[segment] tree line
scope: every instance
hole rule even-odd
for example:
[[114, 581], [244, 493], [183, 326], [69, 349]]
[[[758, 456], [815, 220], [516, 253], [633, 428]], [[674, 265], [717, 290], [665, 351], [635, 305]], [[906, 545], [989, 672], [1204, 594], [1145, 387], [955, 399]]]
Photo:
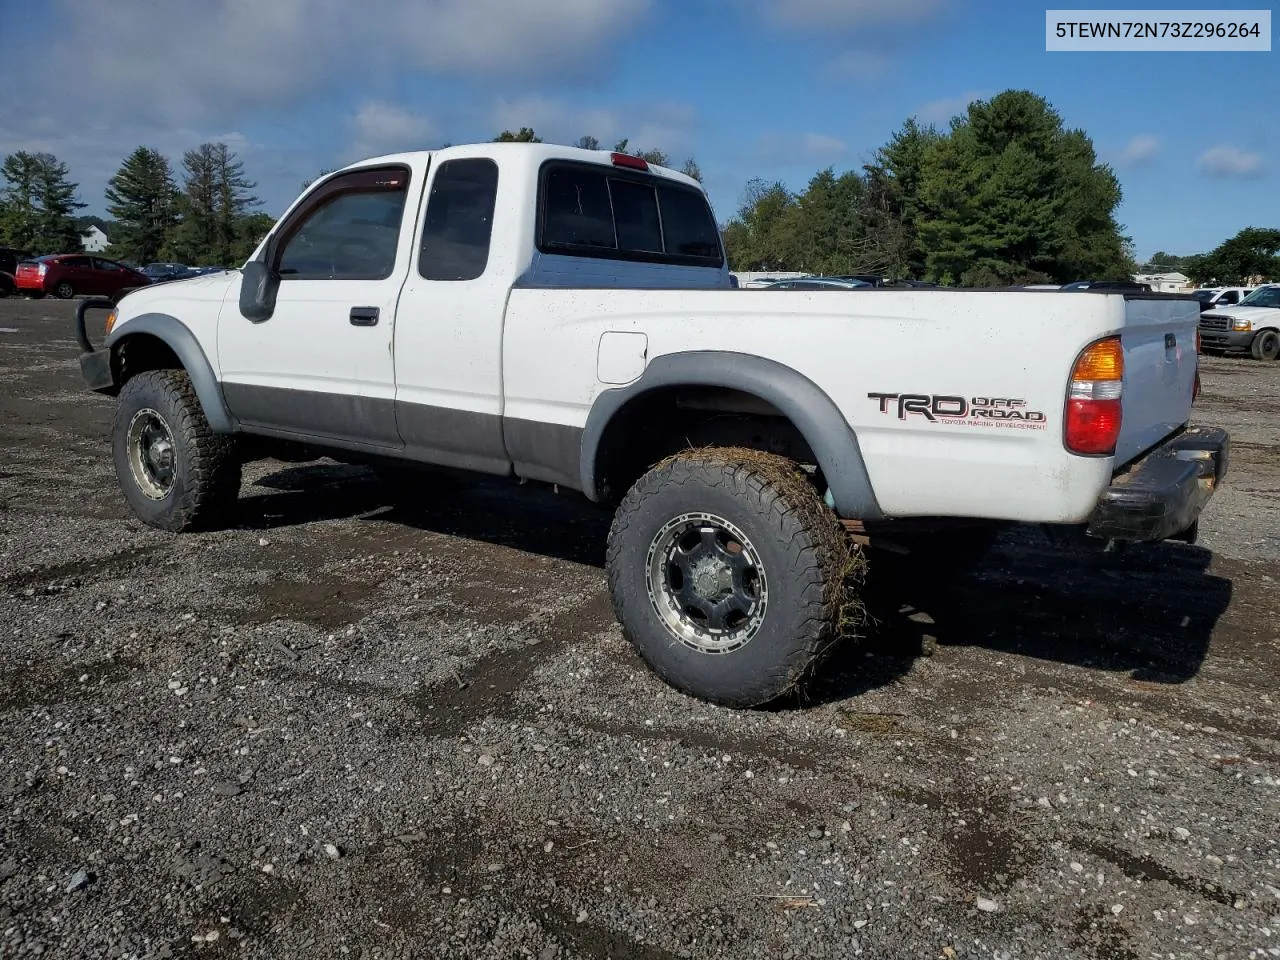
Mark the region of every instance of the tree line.
[[[162, 260], [204, 265], [232, 266], [244, 262], [275, 220], [255, 210], [261, 202], [252, 192], [257, 185], [245, 176], [243, 163], [225, 143], [206, 143], [183, 153], [180, 184], [167, 157], [154, 149], [141, 145], [126, 158], [107, 184], [109, 256], [141, 264]], [[0, 170], [5, 185], [0, 191], [0, 243], [34, 255], [81, 251], [83, 219], [75, 213], [86, 205], [76, 199], [78, 184], [71, 181], [68, 167], [51, 154], [19, 151], [5, 158]]]
[[1122, 195], [1115, 173], [1099, 160], [1086, 133], [1066, 128], [1060, 115], [1045, 99], [1027, 91], [1006, 91], [986, 101], [976, 101], [944, 131], [910, 118], [862, 168], [838, 174], [831, 167], [816, 174], [801, 193], [792, 193], [780, 182], [751, 181], [740, 209], [724, 230], [732, 267], [742, 270], [794, 270], [830, 274], [876, 273], [964, 287], [1128, 278], [1135, 268], [1131, 244], [1114, 217]]
[[[779, 182], [751, 179], [739, 209], [722, 229], [732, 269], [747, 271], [800, 271], [830, 275], [872, 273], [967, 287], [1130, 277], [1137, 269], [1130, 242], [1115, 217], [1122, 193], [1113, 169], [1100, 161], [1086, 133], [1068, 128], [1045, 98], [1014, 89], [972, 104], [943, 131], [909, 118], [859, 170], [821, 169], [798, 194]], [[183, 154], [179, 179], [165, 155], [141, 145], [126, 158], [107, 186], [109, 255], [139, 263], [161, 260], [231, 266], [244, 262], [275, 221], [263, 212], [239, 157], [224, 143], [206, 143]], [[50, 154], [20, 151], [5, 158], [0, 169], [0, 243], [35, 255], [81, 250], [82, 204], [66, 165]], [[1180, 270], [1199, 283], [1243, 283], [1254, 277], [1280, 277], [1280, 230], [1250, 227], [1209, 253], [1187, 257], [1158, 252], [1143, 270]], [[673, 159], [660, 148], [638, 149], [622, 138], [611, 149], [671, 168]], [[543, 142], [531, 127], [498, 133], [496, 142]], [[703, 173], [691, 156], [679, 169], [700, 181]], [[573, 145], [596, 151], [601, 142], [586, 134]]]
[[1255, 282], [1260, 278], [1267, 280], [1280, 279], [1280, 229], [1247, 227], [1208, 253], [1184, 256], [1158, 251], [1142, 268], [1144, 273], [1181, 272], [1198, 285], [1243, 285]]

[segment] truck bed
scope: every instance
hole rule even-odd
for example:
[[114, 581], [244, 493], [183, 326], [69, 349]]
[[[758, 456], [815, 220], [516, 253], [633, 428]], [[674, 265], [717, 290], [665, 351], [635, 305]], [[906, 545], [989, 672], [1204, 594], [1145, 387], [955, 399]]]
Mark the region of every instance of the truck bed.
[[[1196, 367], [1197, 304], [1189, 298], [1151, 294], [931, 290], [791, 291], [516, 288], [511, 291], [503, 337], [504, 417], [582, 428], [597, 396], [634, 380], [654, 358], [671, 353], [710, 350], [770, 357], [822, 385], [854, 430], [880, 505], [887, 516], [967, 516], [1040, 522], [1081, 522], [1091, 513], [1098, 491], [1117, 469], [1183, 426], [1189, 418]], [[1114, 458], [1071, 455], [1063, 446], [1063, 417], [1069, 376], [1078, 356], [1092, 341], [1119, 334], [1125, 349], [1123, 429]], [[584, 369], [583, 356], [595, 356], [595, 369]]]

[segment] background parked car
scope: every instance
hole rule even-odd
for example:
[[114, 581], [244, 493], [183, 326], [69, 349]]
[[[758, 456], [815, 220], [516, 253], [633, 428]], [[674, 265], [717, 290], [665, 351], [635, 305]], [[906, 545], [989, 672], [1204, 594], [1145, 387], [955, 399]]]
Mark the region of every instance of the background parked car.
[[191, 274], [191, 268], [183, 264], [168, 262], [153, 262], [142, 268], [142, 272], [154, 282], [161, 282], [185, 278]]
[[1193, 295], [1202, 302], [1200, 308], [1201, 312], [1215, 308], [1235, 305], [1253, 292], [1252, 288], [1240, 287], [1226, 287], [1222, 288], [1207, 288], [1194, 291]]
[[1150, 284], [1130, 281], [1103, 280], [1105, 281], [1078, 281], [1062, 285], [1061, 290], [1068, 291], [1099, 290], [1113, 291], [1151, 292]]
[[6, 247], [0, 247], [0, 297], [12, 295], [17, 292], [15, 276], [18, 264], [23, 261], [29, 259], [29, 254]]
[[763, 289], [808, 290], [840, 289], [847, 290], [866, 288], [870, 288], [871, 284], [858, 280], [848, 280], [832, 278], [799, 278], [778, 281], [769, 285]]
[[114, 261], [86, 254], [64, 254], [45, 256], [20, 263], [15, 274], [16, 285], [20, 292], [33, 297], [42, 297], [49, 294], [65, 299], [80, 295], [98, 296], [116, 298], [129, 291], [150, 284], [149, 278]]

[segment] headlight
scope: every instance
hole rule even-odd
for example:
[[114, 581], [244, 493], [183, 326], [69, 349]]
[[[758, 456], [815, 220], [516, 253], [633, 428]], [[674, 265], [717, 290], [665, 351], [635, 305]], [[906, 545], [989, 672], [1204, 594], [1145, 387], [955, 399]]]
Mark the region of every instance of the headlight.
[[1235, 319], [1233, 318], [1231, 322], [1231, 328], [1233, 331], [1246, 332], [1252, 329], [1251, 321], [1247, 319]]

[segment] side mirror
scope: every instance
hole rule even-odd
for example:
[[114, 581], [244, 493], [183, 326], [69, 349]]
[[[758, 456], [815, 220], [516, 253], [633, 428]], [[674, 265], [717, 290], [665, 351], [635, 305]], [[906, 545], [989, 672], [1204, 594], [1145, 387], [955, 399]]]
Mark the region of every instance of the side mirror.
[[274, 311], [280, 280], [279, 275], [270, 269], [266, 263], [258, 260], [253, 260], [246, 263], [241, 269], [242, 279], [239, 300], [239, 308], [242, 315], [253, 323], [262, 322], [270, 318]]

